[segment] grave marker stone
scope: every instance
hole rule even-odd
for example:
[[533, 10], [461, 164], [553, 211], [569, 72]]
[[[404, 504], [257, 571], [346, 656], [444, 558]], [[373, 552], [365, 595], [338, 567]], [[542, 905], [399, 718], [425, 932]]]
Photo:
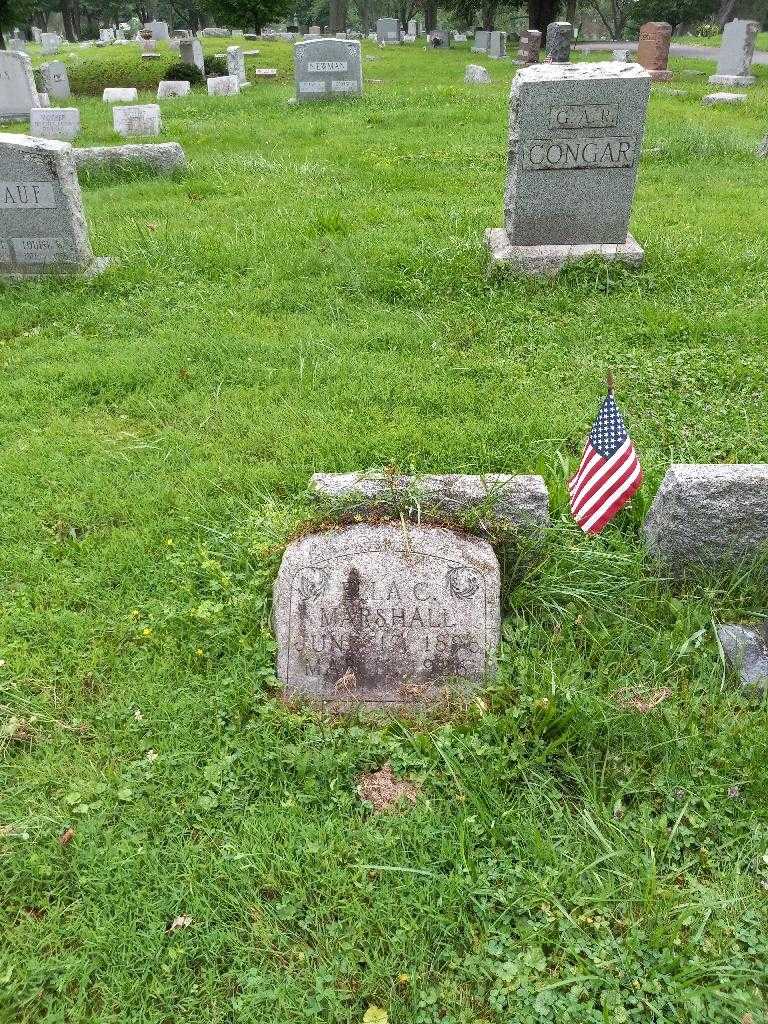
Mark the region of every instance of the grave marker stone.
[[10, 51], [0, 51], [0, 123], [29, 118], [30, 109], [38, 105], [39, 99], [33, 76], [31, 59], [27, 54]]
[[746, 98], [746, 93], [718, 92], [716, 93], [708, 94], [702, 97], [702, 101], [703, 105], [737, 105], [745, 102]]
[[445, 687], [476, 688], [494, 673], [500, 626], [500, 571], [492, 546], [479, 538], [440, 527], [361, 524], [305, 536], [291, 543], [285, 551], [274, 590], [274, 618], [278, 644], [278, 671], [287, 697], [305, 697], [341, 707], [361, 705], [387, 707], [434, 701]]
[[169, 28], [167, 22], [155, 20], [146, 24], [146, 27], [152, 34], [153, 39], [167, 42], [170, 37]]
[[115, 33], [113, 28], [100, 28], [99, 33], [99, 42], [110, 43], [114, 42], [115, 38]]
[[322, 35], [322, 28], [318, 25], [310, 25], [308, 31], [307, 35], [314, 37], [318, 37]]
[[41, 33], [41, 39], [40, 41], [43, 55], [52, 55], [58, 52], [60, 43], [60, 37], [55, 33]]
[[7, 41], [7, 50], [15, 52], [26, 52], [26, 43], [20, 39], [13, 38]]
[[384, 45], [391, 45], [401, 43], [401, 27], [399, 18], [385, 17], [377, 19], [376, 30], [377, 43]]
[[415, 36], [413, 37], [418, 38], [420, 34], [420, 24], [418, 19], [413, 18], [408, 21], [407, 29], [408, 35]]
[[160, 107], [156, 104], [142, 104], [122, 107], [118, 106], [113, 107], [113, 126], [115, 131], [123, 137], [160, 135], [162, 128], [162, 124]]
[[528, 29], [521, 34], [517, 59], [514, 64], [521, 66], [525, 66], [538, 63], [540, 54], [542, 36], [540, 31], [533, 29]]
[[231, 75], [226, 76], [212, 77], [207, 79], [207, 87], [209, 96], [220, 96], [237, 95], [240, 91], [239, 81], [237, 76]]
[[466, 84], [471, 84], [482, 85], [491, 84], [491, 79], [487, 70], [482, 66], [474, 64], [467, 64], [465, 72], [464, 80]]
[[480, 30], [475, 33], [474, 40], [474, 44], [472, 48], [472, 52], [488, 53], [490, 37], [490, 31]]
[[129, 102], [138, 99], [137, 89], [134, 87], [125, 88], [121, 87], [108, 87], [103, 90], [102, 99], [103, 102], [112, 103]]
[[641, 26], [639, 33], [639, 43], [635, 58], [636, 62], [646, 68], [653, 81], [668, 81], [672, 79], [672, 72], [667, 68], [672, 31], [672, 26], [665, 22], [648, 22]]
[[241, 88], [248, 84], [246, 76], [245, 65], [245, 59], [241, 48], [237, 46], [231, 46], [227, 48], [226, 59], [229, 74], [237, 77], [239, 84]]
[[157, 99], [168, 98], [177, 98], [187, 96], [190, 92], [191, 86], [188, 81], [174, 80], [164, 80], [158, 83], [157, 95]]
[[593, 254], [634, 263], [642, 262], [643, 251], [628, 233], [628, 229], [650, 89], [649, 74], [637, 64], [603, 63], [543, 64], [521, 69], [513, 80], [510, 96], [509, 160], [505, 201], [505, 227], [485, 232], [493, 264], [503, 263], [528, 273], [556, 273], [567, 261]]
[[451, 33], [446, 30], [434, 30], [428, 34], [428, 42], [430, 47], [435, 49], [440, 48], [444, 49], [452, 47], [452, 40]]
[[188, 64], [196, 65], [201, 72], [204, 73], [204, 56], [201, 43], [196, 39], [190, 40], [180, 40], [180, 56], [182, 61]]
[[567, 22], [553, 22], [548, 25], [546, 36], [546, 46], [547, 60], [553, 63], [568, 63], [570, 59], [570, 51], [573, 39], [573, 26]]
[[361, 45], [360, 41], [325, 39], [299, 42], [294, 45], [294, 60], [296, 91], [296, 100], [300, 103], [362, 95]]
[[49, 108], [35, 107], [30, 110], [30, 135], [35, 137], [71, 141], [80, 133], [80, 111], [76, 108]]
[[501, 59], [505, 58], [507, 54], [506, 47], [506, 43], [507, 37], [505, 32], [497, 31], [492, 31], [490, 34], [488, 49], [488, 56], [492, 59]]
[[734, 86], [749, 86], [755, 83], [755, 78], [750, 72], [759, 24], [755, 21], [740, 19], [735, 19], [725, 26], [718, 60], [717, 73], [709, 78], [709, 83]]
[[76, 171], [70, 143], [15, 134], [0, 133], [0, 274], [14, 277], [56, 273], [91, 274], [103, 269], [107, 261], [93, 259]]
[[49, 95], [55, 99], [68, 99], [71, 95], [67, 70], [65, 64], [61, 61], [53, 61], [45, 63], [41, 66], [41, 74], [45, 88]]

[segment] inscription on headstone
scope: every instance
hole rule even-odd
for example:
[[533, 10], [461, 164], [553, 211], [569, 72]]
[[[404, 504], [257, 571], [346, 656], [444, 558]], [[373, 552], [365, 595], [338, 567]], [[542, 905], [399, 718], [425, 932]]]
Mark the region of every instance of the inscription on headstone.
[[160, 135], [162, 129], [161, 112], [158, 104], [143, 104], [123, 107], [119, 106], [113, 107], [113, 126], [115, 131], [123, 137]]
[[639, 33], [639, 43], [636, 55], [636, 61], [648, 71], [653, 81], [670, 81], [673, 73], [667, 68], [672, 31], [672, 26], [665, 22], [649, 22], [641, 26]]
[[30, 135], [35, 137], [70, 141], [76, 137], [80, 130], [80, 111], [76, 108], [45, 108], [37, 107], [30, 110]]
[[294, 61], [297, 102], [303, 102], [362, 95], [362, 73], [360, 41], [350, 40], [324, 39], [299, 42], [294, 45]]
[[486, 236], [494, 261], [513, 263], [530, 273], [553, 272], [568, 260], [596, 253], [610, 259], [640, 262], [643, 251], [627, 233], [650, 88], [649, 74], [637, 64], [607, 63], [541, 64], [522, 69], [514, 78], [510, 98], [510, 134], [504, 229], [490, 230]]
[[399, 705], [434, 699], [446, 685], [479, 686], [494, 670], [499, 637], [500, 607], [500, 576], [497, 558], [487, 541], [439, 527], [363, 524], [303, 537], [286, 549], [275, 587], [274, 604], [278, 648], [278, 670], [288, 696], [304, 696], [335, 704]]
[[67, 143], [22, 135], [0, 133], [0, 275], [27, 276], [45, 273], [89, 273], [103, 268], [104, 261], [93, 260], [71, 146]]

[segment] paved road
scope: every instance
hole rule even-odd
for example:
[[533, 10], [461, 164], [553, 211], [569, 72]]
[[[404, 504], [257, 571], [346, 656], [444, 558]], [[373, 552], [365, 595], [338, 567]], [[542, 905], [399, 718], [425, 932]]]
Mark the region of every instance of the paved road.
[[[685, 45], [673, 43], [670, 48], [671, 54], [675, 56], [705, 59], [716, 61], [719, 54], [719, 48]], [[586, 43], [581, 45], [577, 44], [576, 49], [584, 51], [602, 51], [627, 48], [633, 50], [638, 46], [638, 42], [618, 42], [608, 43]], [[768, 52], [754, 52], [753, 63], [764, 65], [768, 64]]]

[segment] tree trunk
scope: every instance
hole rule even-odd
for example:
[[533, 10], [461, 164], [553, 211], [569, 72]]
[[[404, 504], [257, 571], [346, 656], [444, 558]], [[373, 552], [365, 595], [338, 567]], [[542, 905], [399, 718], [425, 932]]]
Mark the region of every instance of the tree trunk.
[[736, 5], [736, 0], [721, 0], [720, 6], [718, 12], [717, 19], [721, 32], [725, 25], [731, 18], [734, 8]]
[[437, 4], [436, 0], [422, 0], [422, 6], [424, 17], [424, 26], [427, 33], [435, 30], [437, 26]]
[[6, 48], [6, 44], [5, 40], [4, 35], [1, 28], [0, 29], [0, 50], [5, 50]]
[[552, 22], [556, 20], [559, 4], [559, 0], [528, 0], [529, 27], [541, 31], [542, 35], [542, 41], [545, 41], [547, 26]]
[[566, 15], [566, 21], [575, 26], [577, 7], [577, 0], [567, 0]]
[[485, 0], [481, 9], [482, 30], [493, 31], [495, 28], [495, 22], [498, 4], [498, 0]]
[[75, 32], [72, 4], [72, 0], [62, 0], [61, 9], [65, 38], [71, 43], [77, 41], [77, 36]]
[[332, 35], [346, 30], [347, 12], [347, 7], [346, 0], [330, 0], [329, 11], [329, 29]]

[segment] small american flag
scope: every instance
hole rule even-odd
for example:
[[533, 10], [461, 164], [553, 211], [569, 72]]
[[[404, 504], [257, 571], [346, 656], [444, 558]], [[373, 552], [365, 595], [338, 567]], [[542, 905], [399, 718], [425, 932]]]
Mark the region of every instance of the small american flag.
[[572, 516], [584, 532], [597, 534], [635, 494], [643, 482], [643, 473], [633, 445], [625, 427], [613, 395], [613, 390], [609, 390], [590, 433], [578, 471], [568, 483]]

